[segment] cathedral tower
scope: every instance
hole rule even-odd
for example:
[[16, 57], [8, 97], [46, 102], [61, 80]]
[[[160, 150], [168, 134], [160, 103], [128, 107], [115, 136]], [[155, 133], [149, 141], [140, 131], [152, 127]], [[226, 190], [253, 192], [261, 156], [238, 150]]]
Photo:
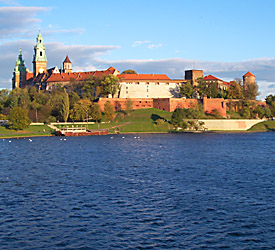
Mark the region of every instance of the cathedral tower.
[[14, 69], [12, 81], [12, 89], [21, 87], [24, 83], [26, 80], [26, 69], [24, 61], [22, 56], [21, 49], [20, 47], [19, 51], [18, 58], [16, 61], [16, 65]]
[[47, 60], [45, 51], [45, 47], [43, 44], [43, 39], [39, 29], [39, 33], [36, 39], [36, 44], [34, 47], [33, 66], [33, 77], [35, 77], [40, 73], [44, 73], [46, 72], [47, 64]]
[[72, 71], [72, 64], [68, 56], [69, 55], [67, 55], [63, 63], [63, 72], [66, 73], [71, 73]]

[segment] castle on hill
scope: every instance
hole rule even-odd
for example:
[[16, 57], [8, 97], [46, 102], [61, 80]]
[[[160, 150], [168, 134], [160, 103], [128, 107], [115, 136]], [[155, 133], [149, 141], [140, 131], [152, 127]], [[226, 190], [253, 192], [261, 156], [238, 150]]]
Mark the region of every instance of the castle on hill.
[[[26, 67], [23, 58], [21, 48], [19, 49], [19, 53], [13, 73], [12, 82], [12, 88], [21, 88], [27, 86], [35, 86], [40, 89], [50, 90], [57, 85], [65, 86], [69, 84], [72, 80], [77, 81], [84, 81], [92, 77], [103, 77], [111, 74], [118, 77], [120, 82], [120, 91], [114, 96], [117, 98], [176, 98], [180, 97], [180, 87], [190, 81], [195, 85], [198, 83], [198, 79], [202, 79], [206, 84], [215, 83], [220, 90], [227, 90], [232, 82], [227, 82], [211, 75], [203, 76], [203, 70], [185, 70], [185, 79], [170, 79], [166, 74], [120, 74], [118, 70], [113, 67], [109, 67], [108, 69], [101, 71], [73, 72], [72, 63], [67, 55], [63, 63], [63, 67], [61, 70], [56, 66], [51, 68], [47, 68], [47, 64], [46, 49], [43, 42], [43, 38], [39, 29], [34, 48], [33, 62], [33, 70], [31, 73]], [[248, 72], [243, 76], [243, 82], [244, 86], [255, 83], [255, 77], [252, 73]]]

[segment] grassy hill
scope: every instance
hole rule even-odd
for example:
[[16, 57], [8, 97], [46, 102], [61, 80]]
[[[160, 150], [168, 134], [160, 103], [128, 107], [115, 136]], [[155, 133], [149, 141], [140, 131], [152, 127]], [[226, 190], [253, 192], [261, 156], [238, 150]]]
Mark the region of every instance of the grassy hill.
[[251, 127], [248, 131], [253, 131], [258, 132], [256, 131], [263, 132], [271, 131], [275, 132], [275, 121], [269, 120], [267, 121], [265, 121], [257, 124]]

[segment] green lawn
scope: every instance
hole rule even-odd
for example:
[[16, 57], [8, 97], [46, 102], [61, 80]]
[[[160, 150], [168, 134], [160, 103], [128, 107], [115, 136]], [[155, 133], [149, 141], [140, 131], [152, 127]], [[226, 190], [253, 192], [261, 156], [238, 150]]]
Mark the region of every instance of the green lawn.
[[267, 131], [271, 131], [275, 132], [275, 121], [269, 120], [267, 121], [265, 121], [257, 124], [250, 128], [248, 131], [263, 131], [263, 132]]
[[[30, 136], [40, 136], [51, 135], [51, 134], [53, 131], [46, 125], [31, 125], [33, 126], [29, 126], [29, 128], [22, 130], [18, 130], [18, 131], [6, 128], [2, 126], [0, 126], [0, 138], [7, 137], [11, 137]], [[45, 133], [44, 131], [45, 129]]]

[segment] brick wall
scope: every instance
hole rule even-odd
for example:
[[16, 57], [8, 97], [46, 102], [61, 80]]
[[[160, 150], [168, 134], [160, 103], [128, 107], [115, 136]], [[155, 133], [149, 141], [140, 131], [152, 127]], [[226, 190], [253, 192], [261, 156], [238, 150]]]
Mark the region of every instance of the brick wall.
[[116, 111], [124, 110], [127, 108], [127, 104], [128, 100], [131, 100], [133, 109], [138, 109], [153, 108], [153, 99], [151, 98], [99, 98], [98, 103], [100, 105], [102, 112], [104, 109], [104, 104], [108, 101], [113, 105]]

